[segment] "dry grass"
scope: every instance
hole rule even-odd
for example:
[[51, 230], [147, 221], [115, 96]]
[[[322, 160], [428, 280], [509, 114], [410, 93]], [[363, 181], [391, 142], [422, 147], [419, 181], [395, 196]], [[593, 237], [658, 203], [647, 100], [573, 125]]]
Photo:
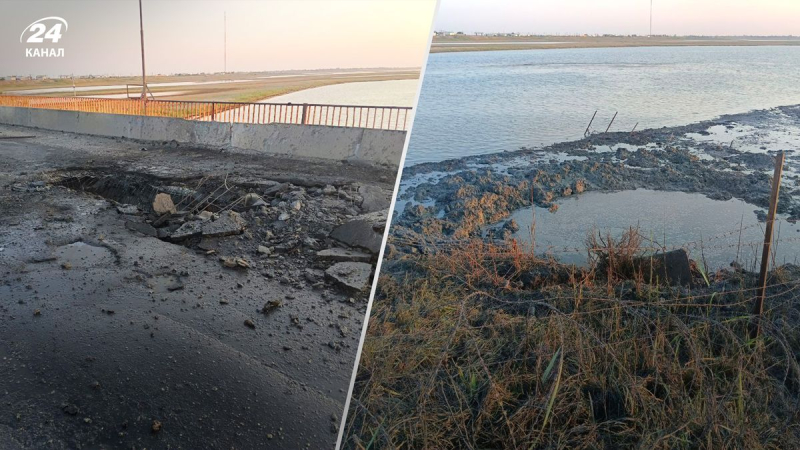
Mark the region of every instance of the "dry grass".
[[[452, 250], [394, 260], [379, 283], [345, 431], [344, 449], [449, 449], [640, 448], [644, 449], [743, 448], [800, 448], [798, 416], [800, 373], [795, 354], [800, 350], [795, 280], [777, 270], [772, 279], [762, 337], [750, 342], [746, 336], [753, 291], [747, 289], [750, 275], [725, 272], [710, 275], [711, 286], [692, 290], [643, 283], [642, 278], [607, 280], [606, 271], [578, 270], [542, 260], [511, 245], [498, 247], [476, 241]], [[639, 243], [631, 235], [607, 249], [619, 262], [635, 252]]]

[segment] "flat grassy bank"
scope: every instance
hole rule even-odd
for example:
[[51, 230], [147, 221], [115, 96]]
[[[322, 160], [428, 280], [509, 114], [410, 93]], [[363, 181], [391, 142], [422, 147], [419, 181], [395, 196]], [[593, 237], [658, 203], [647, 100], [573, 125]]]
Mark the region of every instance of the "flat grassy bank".
[[[165, 100], [252, 102], [262, 100], [306, 89], [337, 84], [358, 82], [419, 79], [419, 69], [366, 69], [362, 71], [318, 71], [275, 73], [240, 73], [197, 75], [155, 76], [148, 77], [148, 84], [184, 82], [206, 83], [195, 85], [167, 86], [151, 86], [150, 90], [153, 94], [164, 93], [174, 93], [156, 97]], [[80, 96], [87, 96], [125, 94], [127, 90], [107, 87], [118, 85], [141, 85], [141, 78], [133, 77], [101, 77], [89, 79], [75, 79], [75, 86], [81, 88], [98, 88], [76, 92]], [[48, 79], [42, 80], [0, 81], [0, 94], [14, 95], [14, 91], [38, 89], [72, 88], [72, 79]], [[62, 96], [72, 96], [73, 92], [68, 92], [29, 94], [25, 95]], [[136, 94], [142, 88], [131, 87], [131, 93]]]
[[481, 51], [586, 48], [635, 47], [668, 46], [749, 46], [782, 45], [796, 46], [800, 44], [800, 38], [794, 37], [682, 37], [656, 36], [651, 37], [643, 36], [491, 36], [454, 35], [456, 36], [438, 36], [434, 37], [430, 53]]
[[669, 286], [646, 270], [647, 252], [633, 230], [616, 239], [592, 237], [586, 245], [592, 262], [587, 268], [569, 267], [522, 250], [513, 241], [499, 246], [476, 240], [414, 254], [394, 254], [386, 261], [373, 306], [346, 425], [344, 445], [345, 449], [598, 449], [641, 448], [669, 449], [724, 448], [771, 449], [800, 447], [798, 407], [800, 400], [800, 339], [797, 291], [800, 269], [787, 264], [771, 273], [760, 337], [749, 339], [755, 275], [735, 268], [708, 274], [691, 265], [691, 285]]

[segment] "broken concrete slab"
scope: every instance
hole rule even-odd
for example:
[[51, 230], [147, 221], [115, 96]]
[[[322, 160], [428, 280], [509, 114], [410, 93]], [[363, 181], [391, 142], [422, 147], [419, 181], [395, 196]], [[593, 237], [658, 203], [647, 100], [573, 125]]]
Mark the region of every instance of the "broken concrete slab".
[[202, 227], [204, 222], [200, 221], [191, 221], [183, 224], [176, 230], [169, 235], [170, 239], [175, 240], [179, 240], [186, 239], [190, 237], [195, 236], [202, 234]]
[[330, 237], [349, 246], [362, 248], [367, 250], [374, 254], [378, 254], [380, 250], [387, 218], [388, 210], [383, 210], [358, 216], [346, 223], [336, 228], [330, 233]]
[[239, 214], [233, 211], [228, 211], [223, 213], [215, 220], [204, 222], [201, 227], [201, 232], [204, 237], [219, 237], [237, 234], [241, 234], [244, 230], [246, 223]]
[[379, 211], [386, 209], [390, 206], [391, 202], [390, 196], [388, 192], [376, 186], [368, 185], [363, 185], [358, 188], [358, 193], [363, 199], [360, 205], [363, 212], [368, 213]]
[[152, 206], [155, 213], [160, 215], [165, 214], [173, 214], [177, 212], [177, 210], [174, 204], [170, 195], [165, 193], [160, 193], [155, 196]]
[[372, 255], [358, 251], [341, 248], [330, 248], [317, 252], [317, 257], [322, 260], [326, 261], [343, 262], [362, 262], [369, 263], [372, 259]]
[[147, 236], [156, 237], [158, 236], [158, 231], [151, 225], [143, 222], [125, 221], [125, 227], [130, 230], [138, 232]]
[[361, 291], [365, 289], [369, 283], [372, 270], [372, 266], [370, 264], [358, 262], [341, 262], [333, 265], [325, 271], [325, 275], [330, 279], [339, 285], [349, 290], [357, 291]]

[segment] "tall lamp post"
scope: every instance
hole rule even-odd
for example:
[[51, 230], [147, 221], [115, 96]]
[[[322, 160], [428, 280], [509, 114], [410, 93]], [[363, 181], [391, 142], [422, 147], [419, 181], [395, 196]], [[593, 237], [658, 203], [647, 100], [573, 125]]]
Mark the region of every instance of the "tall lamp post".
[[142, 0], [139, 0], [140, 31], [141, 48], [142, 68], [142, 92], [141, 97], [142, 101], [143, 115], [146, 115], [146, 100], [147, 102], [146, 93], [146, 83], [145, 60], [144, 35], [143, 30], [142, 2]]

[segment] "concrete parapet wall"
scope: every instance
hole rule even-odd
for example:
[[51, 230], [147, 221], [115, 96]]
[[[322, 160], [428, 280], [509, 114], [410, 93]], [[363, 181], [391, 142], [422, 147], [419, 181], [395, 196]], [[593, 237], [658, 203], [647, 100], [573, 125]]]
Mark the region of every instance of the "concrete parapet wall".
[[159, 142], [175, 141], [181, 144], [194, 146], [249, 151], [295, 157], [342, 160], [398, 167], [407, 132], [357, 128], [283, 124], [270, 124], [266, 125], [192, 121], [172, 118], [151, 117], [12, 107], [0, 107], [0, 123], [52, 130], [110, 137], [116, 137]]

